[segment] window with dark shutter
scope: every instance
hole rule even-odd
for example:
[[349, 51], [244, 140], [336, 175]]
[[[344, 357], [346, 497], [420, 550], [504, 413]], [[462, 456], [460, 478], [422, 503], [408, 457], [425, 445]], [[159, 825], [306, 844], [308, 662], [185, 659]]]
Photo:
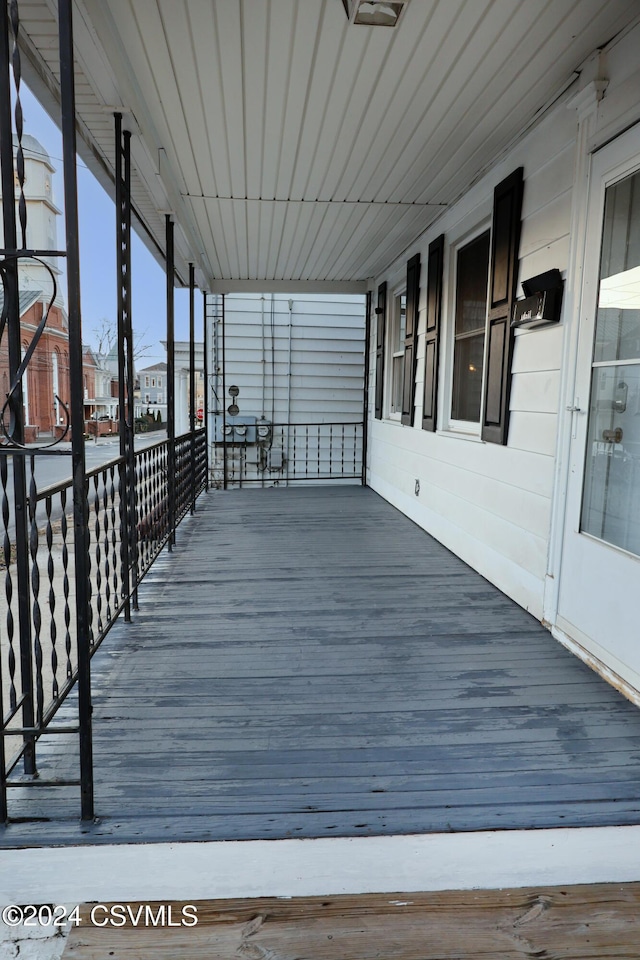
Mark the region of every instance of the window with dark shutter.
[[381, 419], [383, 407], [384, 372], [384, 354], [385, 348], [386, 314], [387, 285], [384, 281], [378, 288], [376, 315], [376, 364], [375, 397], [375, 419]]
[[432, 432], [436, 430], [437, 412], [437, 386], [438, 372], [439, 334], [442, 298], [444, 235], [441, 235], [429, 244], [427, 268], [427, 293], [426, 316], [425, 351], [424, 384], [422, 428]]
[[406, 425], [413, 425], [414, 413], [416, 358], [417, 335], [419, 314], [420, 256], [417, 254], [407, 262], [406, 305], [406, 321], [404, 347], [402, 408], [401, 422]]
[[487, 320], [487, 339], [483, 405], [482, 438], [486, 441], [502, 444], [507, 444], [512, 355], [513, 351], [513, 332], [510, 326], [513, 303], [516, 295], [523, 187], [523, 169], [519, 168], [497, 186], [494, 192]]

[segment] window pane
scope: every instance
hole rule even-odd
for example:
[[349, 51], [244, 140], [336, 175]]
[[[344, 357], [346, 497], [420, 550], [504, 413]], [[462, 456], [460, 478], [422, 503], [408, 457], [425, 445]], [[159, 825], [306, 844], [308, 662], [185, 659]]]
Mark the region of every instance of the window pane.
[[459, 251], [457, 262], [455, 335], [481, 329], [485, 329], [486, 313], [490, 233], [486, 232]]
[[600, 276], [599, 299], [596, 326], [594, 361], [605, 361], [632, 359], [640, 355], [640, 172], [608, 188], [606, 194]]
[[457, 259], [454, 358], [451, 418], [472, 422], [479, 422], [482, 390], [484, 345], [485, 336], [490, 239], [490, 232], [488, 231], [458, 251]]
[[640, 416], [640, 363], [621, 366], [593, 368], [581, 530], [636, 554], [640, 554]]
[[479, 422], [480, 414], [484, 344], [485, 336], [484, 330], [479, 334], [456, 340], [454, 358], [452, 412], [452, 418], [466, 421]]
[[403, 376], [404, 356], [393, 356], [392, 385], [391, 412], [402, 412], [403, 381]]
[[390, 408], [390, 412], [397, 413], [402, 411], [403, 385], [404, 358], [406, 327], [406, 295], [402, 293], [394, 297], [391, 338], [392, 364], [392, 374]]
[[404, 350], [406, 331], [406, 295], [402, 294], [394, 299], [394, 315], [393, 332], [392, 351], [396, 353]]

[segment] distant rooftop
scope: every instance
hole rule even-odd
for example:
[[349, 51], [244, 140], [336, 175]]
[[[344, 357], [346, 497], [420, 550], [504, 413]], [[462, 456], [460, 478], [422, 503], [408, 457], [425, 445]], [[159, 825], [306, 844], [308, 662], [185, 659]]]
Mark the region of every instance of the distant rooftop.
[[[32, 305], [42, 299], [46, 299], [42, 290], [19, 290], [19, 308], [20, 316], [23, 316]], [[4, 303], [4, 292], [0, 287], [0, 311], [2, 310]]]
[[166, 372], [167, 368], [166, 362], [160, 362], [138, 370], [138, 374], [143, 373], [154, 371]]

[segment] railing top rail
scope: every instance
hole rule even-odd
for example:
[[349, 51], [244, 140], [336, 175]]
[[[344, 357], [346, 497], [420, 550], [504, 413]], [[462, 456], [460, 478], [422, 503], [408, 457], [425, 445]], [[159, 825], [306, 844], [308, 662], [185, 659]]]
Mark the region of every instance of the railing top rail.
[[[73, 481], [71, 477], [67, 479], [38, 490], [36, 500], [38, 502], [54, 496], [72, 487]], [[123, 461], [123, 457], [116, 457], [99, 465], [99, 466], [86, 473], [86, 478], [88, 481], [102, 472], [118, 465]]]
[[[177, 442], [191, 439], [191, 431], [186, 431], [186, 432], [175, 436], [175, 441]], [[196, 427], [194, 433], [196, 437], [200, 435], [205, 435], [206, 432], [204, 426]]]

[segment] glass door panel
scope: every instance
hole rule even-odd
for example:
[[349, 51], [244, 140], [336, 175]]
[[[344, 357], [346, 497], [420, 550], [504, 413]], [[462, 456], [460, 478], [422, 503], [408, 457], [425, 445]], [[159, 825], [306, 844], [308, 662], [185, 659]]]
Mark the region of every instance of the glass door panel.
[[581, 531], [640, 556], [640, 172], [606, 188], [594, 348], [581, 520]]

